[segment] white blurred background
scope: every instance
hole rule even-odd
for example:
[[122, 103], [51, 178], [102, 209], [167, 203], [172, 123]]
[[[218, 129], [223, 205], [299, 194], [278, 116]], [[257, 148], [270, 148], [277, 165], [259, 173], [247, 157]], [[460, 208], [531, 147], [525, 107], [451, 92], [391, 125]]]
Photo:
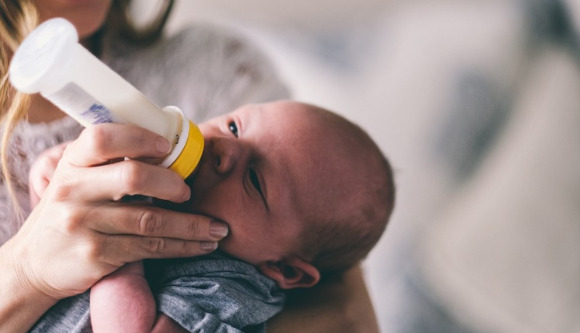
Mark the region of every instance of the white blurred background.
[[297, 99], [332, 109], [362, 126], [379, 144], [395, 168], [398, 191], [397, 207], [387, 232], [363, 266], [382, 332], [580, 332], [580, 321], [575, 317], [580, 310], [579, 210], [580, 202], [580, 116], [580, 83], [577, 29], [580, 16], [579, 0], [415, 0], [324, 0], [312, 1], [245, 0], [177, 1], [168, 29], [175, 32], [187, 24], [211, 23], [228, 26], [258, 43], [270, 57]]

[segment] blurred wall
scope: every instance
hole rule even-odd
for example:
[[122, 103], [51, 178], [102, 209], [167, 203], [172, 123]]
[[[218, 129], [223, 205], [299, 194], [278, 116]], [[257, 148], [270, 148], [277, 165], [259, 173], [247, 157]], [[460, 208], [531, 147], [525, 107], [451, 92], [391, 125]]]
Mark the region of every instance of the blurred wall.
[[[424, 263], [416, 253], [425, 233], [447, 215], [461, 190], [468, 184], [505, 130], [512, 116], [512, 110], [534, 61], [537, 45], [549, 29], [550, 21], [545, 17], [551, 1], [532, 0], [412, 1], [381, 0], [303, 1], [242, 0], [178, 1], [168, 28], [173, 32], [190, 23], [209, 23], [226, 25], [253, 39], [269, 54], [297, 99], [332, 109], [357, 123], [367, 130], [391, 160], [395, 170], [398, 189], [397, 207], [387, 232], [365, 263], [365, 273], [383, 332], [442, 332], [436, 328], [410, 324], [412, 313], [426, 318], [445, 317], [450, 321], [454, 313], [445, 309], [446, 303], [435, 299], [432, 309], [413, 301], [407, 290]], [[575, 0], [563, 0], [571, 17], [579, 17], [580, 7]], [[455, 332], [469, 331], [460, 325], [454, 328]]]

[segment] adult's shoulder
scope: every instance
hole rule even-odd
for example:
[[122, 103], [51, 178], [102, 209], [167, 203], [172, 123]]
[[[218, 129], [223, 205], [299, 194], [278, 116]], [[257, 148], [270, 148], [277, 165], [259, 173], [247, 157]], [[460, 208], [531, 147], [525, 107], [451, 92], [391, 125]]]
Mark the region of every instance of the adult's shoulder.
[[109, 50], [107, 60], [112, 67], [136, 86], [150, 98], [160, 105], [178, 105], [193, 121], [202, 121], [210, 117], [228, 112], [242, 104], [260, 102], [288, 97], [288, 91], [279, 78], [273, 64], [268, 58], [252, 41], [238, 33], [220, 26], [199, 24], [190, 26], [147, 47], [140, 47], [112, 40]]

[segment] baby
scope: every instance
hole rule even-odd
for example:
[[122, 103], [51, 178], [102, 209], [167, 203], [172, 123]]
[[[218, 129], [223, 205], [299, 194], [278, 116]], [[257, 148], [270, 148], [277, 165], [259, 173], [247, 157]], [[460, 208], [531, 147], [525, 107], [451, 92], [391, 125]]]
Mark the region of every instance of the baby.
[[[97, 332], [193, 331], [200, 332], [227, 332], [256, 331], [264, 328], [263, 323], [283, 308], [284, 295], [279, 289], [306, 288], [316, 285], [323, 277], [339, 274], [365, 257], [383, 233], [394, 204], [394, 185], [391, 168], [378, 147], [363, 130], [338, 115], [311, 105], [288, 101], [248, 105], [199, 125], [207, 144], [195, 175], [187, 180], [192, 192], [190, 201], [179, 204], [160, 202], [156, 204], [182, 211], [205, 215], [228, 224], [230, 234], [220, 242], [220, 251], [201, 257], [182, 259], [145, 261], [146, 280], [142, 263], [132, 263], [103, 279], [92, 288], [90, 294], [90, 314], [93, 330]], [[47, 332], [53, 327], [51, 323], [68, 321], [67, 331], [81, 330], [88, 325], [89, 297], [86, 293], [60, 302], [39, 321], [33, 330]]]

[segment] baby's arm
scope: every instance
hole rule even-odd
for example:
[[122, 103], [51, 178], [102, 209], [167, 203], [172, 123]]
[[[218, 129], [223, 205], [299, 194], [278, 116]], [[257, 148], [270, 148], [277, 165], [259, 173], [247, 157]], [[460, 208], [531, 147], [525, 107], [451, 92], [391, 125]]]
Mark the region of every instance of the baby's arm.
[[153, 327], [156, 317], [156, 304], [148, 284], [144, 277], [144, 271], [142, 262], [134, 262], [126, 265], [104, 278], [92, 287], [90, 295], [90, 305], [91, 321], [94, 332], [149, 332]]
[[142, 262], [134, 262], [126, 265], [103, 279], [92, 287], [90, 295], [90, 308], [92, 329], [95, 333], [104, 332], [122, 332], [126, 333], [135, 332], [188, 332], [170, 318], [162, 314], [157, 314], [155, 301], [149, 286], [145, 278]]

